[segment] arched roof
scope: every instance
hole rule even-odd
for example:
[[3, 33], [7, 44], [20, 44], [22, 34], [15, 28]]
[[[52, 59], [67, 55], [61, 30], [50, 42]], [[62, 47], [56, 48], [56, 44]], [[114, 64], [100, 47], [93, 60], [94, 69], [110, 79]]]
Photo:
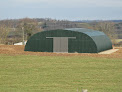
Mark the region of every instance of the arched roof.
[[[60, 36], [63, 37], [61, 36], [66, 37], [71, 37], [73, 34], [73, 38], [74, 36], [78, 37], [77, 40], [77, 42], [80, 42], [80, 45], [76, 44], [79, 46], [81, 46], [81, 48], [83, 47], [84, 49], [84, 45], [86, 48], [86, 44], [85, 46], [86, 43], [88, 45], [87, 47], [90, 48], [94, 48], [97, 50], [95, 51], [96, 53], [107, 50], [112, 49], [112, 45], [111, 41], [107, 35], [102, 32], [89, 29], [83, 28], [67, 28], [65, 29], [49, 30], [41, 32], [38, 33], [32, 36], [29, 40], [26, 45], [27, 45], [25, 50], [27, 50], [32, 51], [28, 48], [32, 47], [33, 50], [33, 48], [37, 49], [38, 52], [38, 46], [36, 45], [34, 46], [37, 46], [37, 47], [34, 47], [33, 43], [34, 44], [36, 41], [37, 43], [39, 39], [40, 40], [39, 43], [39, 45], [42, 40], [43, 45], [42, 43], [43, 46], [44, 43], [43, 42], [48, 41], [46, 43], [50, 44], [49, 38], [47, 41], [46, 36], [47, 37], [56, 37]], [[91, 45], [90, 46], [89, 43], [91, 44], [90, 42], [91, 42], [95, 43]], [[42, 46], [42, 50], [44, 48], [46, 48]], [[70, 32], [74, 32], [72, 33], [70, 35]], [[76, 46], [76, 48], [80, 48], [78, 47]], [[85, 41], [87, 42], [84, 43], [84, 41]], [[88, 38], [86, 37], [87, 35], [88, 37]], [[81, 35], [84, 34], [86, 35]], [[48, 49], [50, 48], [49, 46]], [[29, 41], [29, 45], [28, 43]], [[42, 39], [43, 38], [45, 39]], [[79, 40], [80, 39], [82, 40]], [[75, 45], [75, 42], [74, 43]], [[29, 46], [30, 45], [32, 46]]]
[[97, 31], [91, 29], [81, 28], [67, 28], [63, 30], [68, 30], [72, 31], [79, 32], [83, 33], [89, 36], [96, 36], [105, 35], [103, 32]]
[[68, 28], [64, 30], [67, 30], [77, 32], [83, 33], [91, 37], [94, 41], [97, 47], [97, 50], [98, 52], [103, 51], [108, 49], [112, 49], [112, 43], [108, 36], [102, 32], [90, 29], [82, 28]]

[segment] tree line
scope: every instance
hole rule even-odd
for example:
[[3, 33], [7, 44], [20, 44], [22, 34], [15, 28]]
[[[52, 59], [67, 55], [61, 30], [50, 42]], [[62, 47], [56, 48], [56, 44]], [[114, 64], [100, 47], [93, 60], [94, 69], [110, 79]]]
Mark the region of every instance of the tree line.
[[30, 37], [31, 36], [36, 33], [39, 32], [47, 30], [61, 29], [68, 28], [87, 28], [101, 31], [103, 32], [109, 36], [113, 43], [114, 44], [116, 43], [115, 39], [117, 39], [122, 33], [121, 28], [122, 30], [122, 26], [120, 22], [118, 23], [110, 21], [95, 21], [87, 23], [88, 22], [82, 22], [63, 20], [59, 20], [47, 18], [46, 19], [40, 18], [30, 19], [32, 18], [25, 18], [21, 19], [17, 19], [5, 20], [1, 20], [0, 23], [0, 44], [8, 44], [10, 42], [14, 43], [23, 41], [24, 40], [28, 40]]

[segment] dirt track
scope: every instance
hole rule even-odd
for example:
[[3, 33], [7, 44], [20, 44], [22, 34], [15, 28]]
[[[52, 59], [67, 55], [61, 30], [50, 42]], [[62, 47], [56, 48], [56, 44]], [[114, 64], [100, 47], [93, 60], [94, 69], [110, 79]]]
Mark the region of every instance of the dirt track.
[[83, 56], [98, 57], [113, 58], [118, 58], [122, 59], [122, 47], [117, 47], [114, 49], [120, 49], [116, 52], [111, 54], [105, 54], [107, 55], [103, 54], [105, 55], [101, 54], [89, 54], [75, 53], [54, 53], [40, 52], [25, 52], [24, 50], [24, 46], [20, 46], [8, 45], [0, 45], [0, 54], [15, 55], [31, 55], [46, 56]]

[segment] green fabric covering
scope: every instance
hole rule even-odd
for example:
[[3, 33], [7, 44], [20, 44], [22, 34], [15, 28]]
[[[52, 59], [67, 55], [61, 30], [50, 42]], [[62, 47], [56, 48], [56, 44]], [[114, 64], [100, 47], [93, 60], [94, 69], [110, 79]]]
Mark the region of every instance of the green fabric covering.
[[109, 38], [102, 32], [89, 29], [81, 28], [69, 28], [71, 29], [67, 28], [69, 29], [62, 29], [46, 31], [40, 32], [34, 35], [28, 40], [26, 45], [25, 47], [25, 51], [29, 51], [42, 52], [53, 52], [53, 39], [48, 39], [45, 37], [76, 37], [76, 39], [69, 39], [68, 42], [68, 52], [71, 53], [76, 53], [74, 52], [81, 53], [96, 53], [107, 50], [112, 49], [112, 44]]

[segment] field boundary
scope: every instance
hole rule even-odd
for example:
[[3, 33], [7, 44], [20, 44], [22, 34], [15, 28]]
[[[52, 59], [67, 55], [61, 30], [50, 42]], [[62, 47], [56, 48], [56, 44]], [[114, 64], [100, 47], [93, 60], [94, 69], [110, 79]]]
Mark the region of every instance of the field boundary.
[[116, 52], [120, 49], [111, 49], [109, 50], [108, 50], [98, 53], [99, 54], [111, 54]]

